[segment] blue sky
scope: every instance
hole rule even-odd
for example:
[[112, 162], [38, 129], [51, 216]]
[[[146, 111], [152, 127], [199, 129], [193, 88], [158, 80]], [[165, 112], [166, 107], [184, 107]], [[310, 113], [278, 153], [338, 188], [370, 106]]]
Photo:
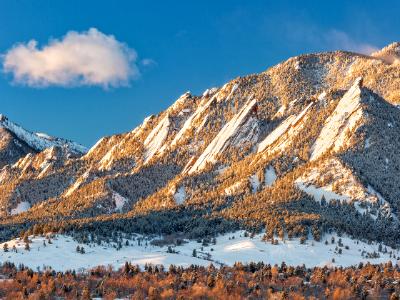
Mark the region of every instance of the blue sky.
[[[11, 0], [0, 2], [0, 49], [3, 71], [0, 75], [0, 111], [14, 121], [31, 130], [71, 139], [90, 147], [102, 136], [128, 131], [140, 123], [145, 116], [165, 109], [180, 95], [189, 90], [196, 94], [202, 93], [206, 88], [220, 85], [238, 76], [260, 72], [281, 61], [298, 54], [340, 49], [367, 52], [399, 40], [400, 19], [398, 15], [400, 5], [398, 1], [316, 1], [167, 1], [43, 1], [31, 1]], [[4, 62], [7, 54], [20, 45], [26, 46], [31, 39], [37, 40], [36, 50], [48, 44], [50, 39], [63, 41], [67, 33], [72, 31], [86, 36], [90, 28], [96, 28], [96, 32], [104, 38], [114, 35], [113, 44], [129, 50], [133, 57], [129, 63], [134, 73], [126, 80], [125, 73], [118, 73], [118, 84], [93, 84], [93, 80], [85, 81], [81, 77], [73, 78], [73, 84], [59, 84], [64, 78], [31, 84], [23, 80], [16, 80], [16, 66], [23, 69], [27, 65], [15, 59], [12, 63], [13, 70], [5, 71]], [[93, 60], [92, 65], [99, 61]]]

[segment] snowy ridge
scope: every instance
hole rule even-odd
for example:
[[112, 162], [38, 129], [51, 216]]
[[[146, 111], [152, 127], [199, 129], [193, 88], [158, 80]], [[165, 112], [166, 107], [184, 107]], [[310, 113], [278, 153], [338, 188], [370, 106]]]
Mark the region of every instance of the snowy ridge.
[[226, 99], [227, 100], [231, 99], [231, 96], [232, 98], [234, 92], [238, 89], [239, 85], [237, 83], [233, 85], [229, 94]]
[[351, 170], [344, 165], [338, 158], [330, 158], [320, 163], [319, 166], [314, 167], [307, 171], [295, 181], [297, 187], [316, 199], [316, 201], [320, 201], [323, 195], [328, 202], [334, 199], [347, 202], [360, 200], [372, 203], [378, 202], [376, 196], [371, 196], [366, 189], [354, 175]]
[[352, 202], [356, 208], [361, 214], [368, 213], [372, 218], [376, 219], [376, 215], [372, 214], [370, 208], [373, 205], [377, 207], [380, 214], [386, 217], [391, 217], [398, 222], [397, 218], [392, 212], [391, 204], [387, 201], [369, 185], [365, 186], [358, 179], [338, 158], [331, 158], [321, 162], [319, 166], [312, 168], [296, 180], [295, 183], [298, 188], [314, 198], [316, 201], [321, 202], [323, 196], [328, 203], [332, 200], [337, 200], [341, 202]]
[[[258, 147], [257, 152], [262, 152], [272, 145], [276, 143], [280, 138], [291, 130], [293, 130], [292, 134], [295, 134], [299, 128], [295, 128], [311, 107], [312, 107], [313, 103], [310, 103], [298, 116], [294, 115], [290, 116], [286, 119], [266, 137], [263, 141], [259, 143]], [[279, 148], [283, 148], [286, 144], [286, 140], [279, 145]]]
[[84, 182], [89, 178], [89, 170], [82, 175], [82, 176], [78, 178], [72, 186], [65, 192], [65, 196], [67, 197], [71, 195], [73, 193], [78, 189], [79, 189]]
[[108, 151], [100, 161], [99, 164], [99, 170], [109, 170], [112, 164], [113, 160], [113, 155], [117, 150], [119, 144], [116, 144]]
[[221, 153], [228, 147], [230, 139], [236, 135], [246, 121], [246, 119], [250, 114], [255, 106], [258, 100], [254, 99], [247, 102], [239, 112], [226, 124], [212, 141], [194, 164], [188, 171], [189, 174], [202, 170], [208, 163], [214, 163], [217, 155]]
[[169, 115], [166, 115], [159, 123], [150, 133], [147, 137], [144, 142], [144, 146], [146, 150], [145, 157], [144, 156], [145, 162], [148, 162], [153, 156], [159, 152], [168, 136], [169, 131], [171, 123], [170, 120]]
[[103, 136], [102, 138], [97, 141], [89, 150], [86, 154], [85, 156], [89, 156], [96, 151], [98, 146], [102, 144], [105, 139]]
[[188, 91], [187, 92], [180, 96], [168, 109], [168, 111], [172, 111], [178, 109], [185, 101], [191, 97], [191, 93], [192, 92]]
[[324, 126], [320, 134], [312, 148], [311, 160], [314, 160], [318, 158], [332, 147], [335, 152], [341, 147], [345, 145], [348, 139], [347, 134], [348, 131], [353, 131], [357, 125], [357, 121], [361, 119], [363, 115], [360, 103], [361, 97], [361, 86], [362, 78], [358, 78], [350, 89], [346, 93], [339, 102], [335, 110], [332, 114], [326, 121]]
[[23, 141], [36, 151], [41, 151], [47, 148], [57, 146], [62, 147], [66, 147], [76, 154], [83, 154], [87, 152], [87, 148], [74, 142], [58, 138], [52, 137], [42, 133], [33, 133], [10, 121], [4, 116], [0, 114], [0, 127], [5, 128], [15, 134], [19, 139]]
[[32, 153], [28, 153], [26, 156], [20, 159], [13, 165], [11, 166], [14, 168], [18, 168], [23, 170], [23, 171], [29, 167], [32, 163], [33, 154]]
[[276, 128], [261, 142], [260, 143], [258, 147], [258, 152], [260, 152], [264, 151], [264, 150], [275, 142], [288, 130], [295, 118], [294, 114], [290, 116], [285, 120]]
[[210, 98], [210, 100], [205, 103], [200, 103], [199, 107], [196, 110], [185, 122], [183, 126], [180, 130], [176, 135], [171, 143], [172, 147], [176, 146], [181, 139], [182, 139], [186, 132], [188, 132], [193, 126], [193, 125], [196, 121], [203, 113], [215, 100], [215, 96], [214, 96]]

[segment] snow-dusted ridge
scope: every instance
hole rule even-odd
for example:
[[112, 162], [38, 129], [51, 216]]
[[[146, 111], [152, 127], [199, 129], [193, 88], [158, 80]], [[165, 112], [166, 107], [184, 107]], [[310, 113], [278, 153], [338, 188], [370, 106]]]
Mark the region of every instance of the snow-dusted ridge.
[[247, 128], [247, 126], [243, 126], [246, 122], [249, 116], [252, 112], [257, 103], [256, 98], [247, 102], [239, 112], [227, 123], [225, 125], [200, 156], [194, 164], [188, 171], [189, 174], [202, 170], [209, 163], [214, 163], [216, 159], [217, 155], [224, 151], [229, 145], [229, 141], [240, 131], [242, 126]]
[[159, 152], [160, 152], [163, 145], [168, 136], [169, 131], [171, 123], [169, 115], [167, 114], [157, 125], [150, 133], [147, 137], [144, 142], [144, 146], [146, 150], [145, 157], [145, 162], [149, 162], [151, 158]]
[[31, 147], [37, 151], [41, 151], [47, 148], [50, 148], [56, 146], [63, 147], [67, 147], [71, 151], [77, 154], [83, 154], [87, 152], [87, 148], [77, 143], [67, 140], [50, 136], [46, 134], [42, 133], [34, 133], [27, 130], [20, 126], [15, 123], [11, 122], [8, 118], [0, 114], [0, 128], [5, 128], [12, 132], [18, 138], [23, 141]]
[[183, 126], [180, 130], [176, 135], [172, 141], [171, 144], [172, 147], [176, 146], [184, 136], [193, 126], [197, 119], [201, 117], [201, 116], [211, 105], [215, 100], [215, 94], [214, 96], [210, 98], [207, 102], [203, 102], [204, 100], [200, 103], [199, 107], [196, 110], [185, 122]]
[[[313, 105], [315, 103], [311, 102], [305, 108], [300, 114], [296, 115], [291, 115], [288, 117], [277, 127], [268, 135], [266, 136], [264, 140], [259, 143], [257, 150], [257, 152], [262, 152], [279, 141], [284, 136], [287, 134], [289, 137], [296, 135], [300, 126], [297, 126]], [[271, 151], [274, 151], [279, 149], [283, 149], [287, 144], [287, 139], [284, 139], [274, 147]]]
[[339, 102], [336, 108], [329, 118], [327, 119], [323, 128], [320, 134], [312, 148], [311, 160], [317, 159], [329, 149], [333, 147], [334, 152], [347, 143], [347, 131], [353, 131], [357, 125], [358, 120], [364, 115], [361, 106], [361, 92], [362, 78], [359, 77]]

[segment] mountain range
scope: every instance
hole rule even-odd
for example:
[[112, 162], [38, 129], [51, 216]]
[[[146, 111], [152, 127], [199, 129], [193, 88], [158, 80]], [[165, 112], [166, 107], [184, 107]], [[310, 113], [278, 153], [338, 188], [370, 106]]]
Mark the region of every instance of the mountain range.
[[94, 232], [99, 235], [106, 235], [113, 231], [132, 231], [144, 234], [176, 234], [194, 238], [208, 236], [241, 228], [254, 232], [265, 231], [265, 239], [272, 240], [277, 236], [313, 238], [319, 241], [324, 234], [333, 230], [359, 238], [377, 241], [394, 246], [399, 245], [400, 180], [400, 43], [394, 43], [370, 55], [341, 51], [302, 55], [287, 60], [260, 73], [236, 78], [222, 86], [208, 89], [201, 95], [183, 94], [166, 110], [146, 118], [141, 125], [128, 132], [102, 138], [90, 149], [73, 142], [26, 130], [0, 115], [0, 238], [5, 241], [17, 235], [23, 230], [39, 231]]

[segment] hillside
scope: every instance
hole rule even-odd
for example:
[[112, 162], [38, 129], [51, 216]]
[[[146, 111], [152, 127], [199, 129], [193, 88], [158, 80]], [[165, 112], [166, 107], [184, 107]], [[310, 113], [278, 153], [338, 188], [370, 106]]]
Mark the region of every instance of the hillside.
[[277, 237], [321, 240], [327, 232], [345, 233], [354, 238], [382, 242], [396, 248], [400, 242], [400, 228], [398, 218], [400, 207], [400, 192], [398, 180], [400, 173], [400, 87], [398, 55], [399, 43], [395, 43], [369, 56], [343, 51], [303, 55], [291, 58], [261, 73], [237, 78], [220, 87], [210, 88], [201, 95], [183, 94], [166, 110], [145, 119], [141, 125], [129, 132], [102, 138], [88, 151], [75, 143], [22, 130], [3, 116], [0, 125], [0, 192], [1, 240], [8, 240], [26, 229], [30, 233], [67, 232], [82, 240], [110, 237], [116, 232], [169, 235], [173, 234], [190, 238], [205, 237], [244, 228], [255, 233], [263, 232], [263, 239], [274, 242]]

